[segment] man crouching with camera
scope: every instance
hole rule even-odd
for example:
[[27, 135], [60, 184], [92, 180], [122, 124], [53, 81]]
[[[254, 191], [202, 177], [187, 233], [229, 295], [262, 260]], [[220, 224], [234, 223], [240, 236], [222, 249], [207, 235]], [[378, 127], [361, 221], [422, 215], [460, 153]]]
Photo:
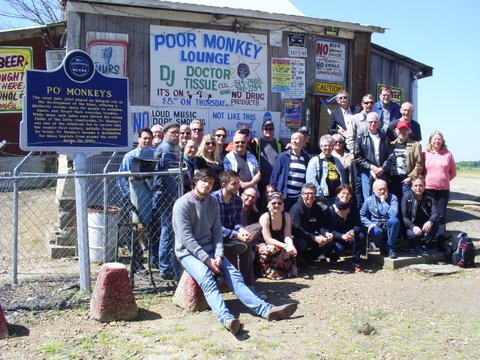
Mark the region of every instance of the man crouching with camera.
[[397, 252], [397, 239], [400, 228], [400, 222], [397, 217], [398, 211], [398, 201], [396, 196], [388, 193], [387, 183], [383, 180], [377, 179], [373, 185], [373, 190], [374, 194], [368, 197], [365, 201], [360, 211], [361, 220], [363, 224], [367, 229], [367, 236], [381, 249], [382, 253], [388, 254], [391, 259], [395, 259], [398, 257]]

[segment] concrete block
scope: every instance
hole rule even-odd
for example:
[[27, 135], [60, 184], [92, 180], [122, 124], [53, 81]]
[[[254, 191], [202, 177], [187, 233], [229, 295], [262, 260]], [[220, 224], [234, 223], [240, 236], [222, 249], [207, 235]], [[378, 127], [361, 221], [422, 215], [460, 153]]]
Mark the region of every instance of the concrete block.
[[407, 252], [398, 252], [398, 259], [391, 259], [387, 256], [380, 254], [380, 252], [369, 252], [368, 257], [368, 261], [372, 261], [381, 265], [385, 268], [392, 269], [398, 269], [407, 266], [417, 264], [428, 264], [445, 261], [445, 256], [441, 253], [433, 252], [428, 256], [413, 255]]
[[209, 307], [207, 303], [202, 290], [200, 287], [187, 271], [184, 271], [181, 277], [174, 295], [172, 300], [174, 304], [184, 309], [191, 311], [200, 311], [208, 309]]
[[8, 329], [8, 324], [4, 315], [3, 309], [2, 308], [0, 303], [0, 340], [9, 336]]
[[68, 246], [50, 245], [50, 253], [51, 259], [58, 259], [68, 257], [74, 257], [77, 255], [76, 246]]
[[106, 263], [101, 266], [100, 270], [90, 304], [90, 313], [93, 319], [103, 322], [107, 322], [127, 320], [134, 320], [138, 315], [138, 308], [133, 293], [126, 265], [118, 263]]

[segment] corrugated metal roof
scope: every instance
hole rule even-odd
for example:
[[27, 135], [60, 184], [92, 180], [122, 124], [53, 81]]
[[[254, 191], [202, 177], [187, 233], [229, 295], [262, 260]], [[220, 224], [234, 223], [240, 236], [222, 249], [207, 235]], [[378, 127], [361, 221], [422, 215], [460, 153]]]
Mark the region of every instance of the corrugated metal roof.
[[[101, 6], [108, 8], [109, 5], [125, 7], [147, 8], [189, 12], [230, 16], [247, 17], [253, 19], [261, 19], [276, 22], [282, 22], [290, 24], [295, 23], [299, 25], [330, 27], [336, 27], [347, 31], [384, 33], [386, 28], [370, 25], [362, 25], [357, 23], [353, 23], [307, 17], [302, 15], [277, 13], [271, 11], [280, 11], [280, 7], [277, 8], [276, 1], [270, 0], [256, 0], [259, 4], [256, 8], [260, 8], [260, 2], [271, 4], [266, 10], [262, 5], [261, 10], [254, 9], [240, 8], [246, 5], [238, 5], [244, 0], [230, 1], [217, 1], [215, 5], [209, 5], [215, 1], [205, 0], [201, 0], [185, 2], [162, 0], [137, 0], [128, 2], [117, 0], [80, 0], [73, 2], [69, 2], [69, 6], [76, 7], [75, 4], [92, 4], [97, 12], [101, 10]], [[280, 3], [286, 3], [285, 0], [280, 0]], [[217, 6], [219, 2], [223, 6]], [[294, 7], [290, 3], [292, 11]], [[284, 9], [291, 9], [286, 7]], [[298, 13], [302, 13], [297, 10]]]

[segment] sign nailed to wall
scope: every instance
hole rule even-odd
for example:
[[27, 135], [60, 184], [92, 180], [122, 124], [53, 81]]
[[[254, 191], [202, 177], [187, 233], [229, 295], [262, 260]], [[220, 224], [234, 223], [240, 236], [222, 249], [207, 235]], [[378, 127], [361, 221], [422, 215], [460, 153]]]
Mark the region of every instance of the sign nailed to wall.
[[224, 127], [227, 131], [228, 140], [231, 140], [236, 130], [247, 126], [251, 131], [252, 136], [261, 137], [263, 120], [269, 118], [277, 125], [275, 128], [275, 136], [279, 135], [280, 112], [257, 111], [232, 109], [218, 109], [190, 108], [187, 110], [183, 108], [173, 108], [153, 107], [131, 106], [131, 122], [134, 134], [138, 132], [141, 128], [150, 127], [155, 124], [159, 124], [163, 126], [173, 123], [178, 124], [189, 124], [194, 118], [202, 121], [204, 125], [204, 133], [212, 133], [213, 129], [220, 127]]
[[317, 39], [316, 46], [316, 80], [322, 82], [340, 83], [344, 85], [346, 80], [347, 50], [347, 42], [327, 39]]
[[87, 32], [87, 44], [86, 48], [94, 63], [96, 70], [104, 75], [114, 77], [127, 77], [127, 61], [128, 39], [128, 34], [105, 33], [101, 32]]
[[151, 63], [151, 105], [167, 107], [233, 108], [263, 110], [267, 108], [267, 37], [263, 35], [163, 26], [152, 25], [150, 53]]
[[25, 71], [32, 68], [33, 61], [32, 56], [32, 48], [28, 47], [0, 47], [0, 112], [4, 113], [11, 112], [21, 112], [22, 108], [22, 98], [24, 94], [25, 85]]

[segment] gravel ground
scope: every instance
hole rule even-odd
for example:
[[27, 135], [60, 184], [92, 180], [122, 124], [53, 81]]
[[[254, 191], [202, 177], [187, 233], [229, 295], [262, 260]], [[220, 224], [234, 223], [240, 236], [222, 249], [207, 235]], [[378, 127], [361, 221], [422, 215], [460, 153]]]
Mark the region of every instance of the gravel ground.
[[[234, 337], [219, 325], [210, 311], [189, 314], [171, 303], [172, 287], [165, 283], [158, 294], [135, 293], [140, 310], [139, 318], [135, 321], [104, 324], [89, 319], [88, 311], [90, 294], [78, 293], [74, 278], [60, 289], [54, 280], [45, 279], [45, 291], [32, 293], [33, 284], [25, 283], [20, 286], [5, 286], [0, 289], [0, 303], [4, 307], [12, 336], [0, 341], [0, 359], [188, 359], [192, 358], [231, 359], [287, 359], [294, 358], [319, 359], [453, 359], [480, 358], [480, 313], [478, 309], [480, 268], [466, 269], [452, 275], [432, 276], [410, 269], [388, 270], [369, 262], [365, 273], [350, 273], [350, 264], [347, 260], [334, 267], [325, 264], [318, 270], [301, 272], [299, 278], [282, 281], [259, 280], [258, 288], [267, 293], [270, 302], [277, 304], [293, 301], [300, 304], [292, 319], [271, 323], [249, 314], [232, 294], [226, 294], [227, 304], [245, 324], [245, 331]], [[452, 182], [452, 200], [449, 212], [449, 229], [454, 234], [458, 231], [465, 231], [476, 240], [480, 240], [480, 178], [459, 177]], [[44, 306], [28, 307], [28, 297], [42, 298]]]

